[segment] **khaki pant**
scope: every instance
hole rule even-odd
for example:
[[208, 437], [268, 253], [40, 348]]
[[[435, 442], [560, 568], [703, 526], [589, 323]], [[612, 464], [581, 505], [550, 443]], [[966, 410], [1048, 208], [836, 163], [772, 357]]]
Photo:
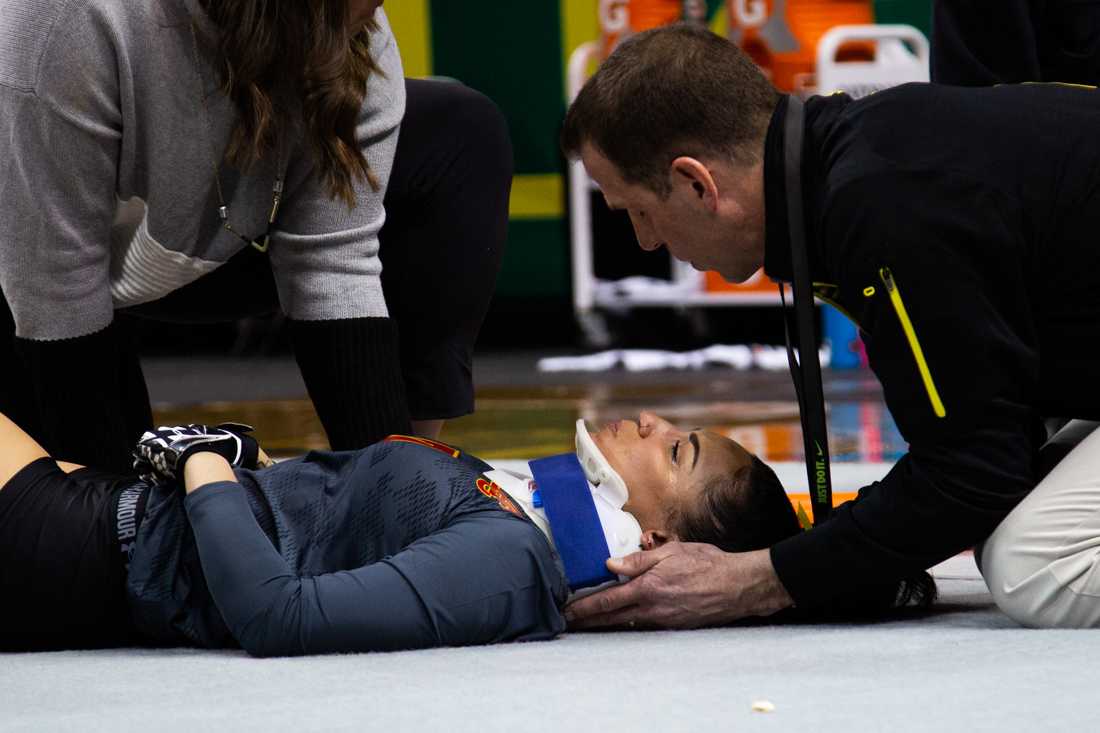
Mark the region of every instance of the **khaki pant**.
[[975, 553], [976, 560], [996, 604], [1009, 616], [1024, 626], [1043, 628], [1100, 628], [1100, 430], [1095, 430], [1097, 423], [1073, 421], [1060, 431], [1044, 449], [1073, 446], [1066, 456], [1042, 479], [1036, 487], [1005, 519]]

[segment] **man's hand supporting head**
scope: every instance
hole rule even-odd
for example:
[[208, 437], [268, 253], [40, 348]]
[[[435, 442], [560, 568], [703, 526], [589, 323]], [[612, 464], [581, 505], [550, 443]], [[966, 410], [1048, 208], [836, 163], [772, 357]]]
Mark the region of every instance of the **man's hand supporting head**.
[[606, 563], [610, 571], [632, 578], [629, 582], [583, 598], [566, 607], [566, 617], [572, 629], [581, 629], [625, 625], [653, 628], [693, 628], [722, 625], [746, 617], [768, 615], [793, 605], [793, 601], [778, 579], [767, 549], [744, 553], [727, 553], [709, 544], [671, 542], [653, 550], [635, 553], [619, 560], [611, 559]]

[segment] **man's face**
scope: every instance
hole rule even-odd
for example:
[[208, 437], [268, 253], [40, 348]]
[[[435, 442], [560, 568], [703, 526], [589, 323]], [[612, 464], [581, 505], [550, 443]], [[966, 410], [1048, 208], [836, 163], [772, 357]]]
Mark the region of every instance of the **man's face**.
[[715, 270], [730, 282], [744, 282], [763, 265], [763, 195], [761, 167], [739, 168], [726, 164], [704, 165], [695, 159], [678, 158], [670, 171], [672, 190], [667, 198], [662, 198], [645, 186], [626, 182], [616, 167], [592, 145], [586, 143], [581, 149], [581, 159], [588, 173], [599, 186], [610, 208], [628, 211], [640, 246], [647, 251], [666, 246], [671, 255], [701, 270]]

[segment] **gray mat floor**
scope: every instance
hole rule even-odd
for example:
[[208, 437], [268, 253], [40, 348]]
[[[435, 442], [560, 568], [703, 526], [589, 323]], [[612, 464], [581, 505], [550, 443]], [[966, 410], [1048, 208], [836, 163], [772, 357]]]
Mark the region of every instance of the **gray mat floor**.
[[[994, 608], [969, 556], [958, 557], [936, 568], [942, 602], [924, 618], [865, 624], [745, 627], [695, 631], [568, 634], [553, 642], [384, 654], [253, 661], [239, 652], [133, 650], [0, 655], [0, 731], [296, 731], [329, 730], [384, 731], [838, 731], [1090, 731], [1100, 729], [1100, 633], [1089, 631], [1032, 631], [1018, 628]], [[754, 701], [771, 701], [774, 713], [752, 712]]]
[[[780, 731], [858, 733], [865, 731], [1100, 731], [1100, 632], [1021, 630], [994, 608], [969, 555], [936, 568], [942, 599], [933, 612], [921, 618], [866, 624], [743, 627], [700, 631], [567, 634], [554, 642], [388, 654], [257, 660], [232, 651], [146, 650], [0, 655], [0, 731], [331, 731], [600, 731]], [[292, 359], [238, 360], [148, 360], [145, 367], [153, 400], [161, 402], [295, 398], [306, 394]], [[542, 383], [530, 355], [478, 359], [478, 384]], [[791, 389], [786, 374], [753, 373], [737, 392], [763, 399], [786, 399]], [[865, 374], [827, 376], [826, 390], [833, 399], [873, 392]], [[684, 375], [606, 375], [614, 384], [684, 379]], [[763, 699], [774, 704], [774, 713], [753, 713], [752, 704]]]

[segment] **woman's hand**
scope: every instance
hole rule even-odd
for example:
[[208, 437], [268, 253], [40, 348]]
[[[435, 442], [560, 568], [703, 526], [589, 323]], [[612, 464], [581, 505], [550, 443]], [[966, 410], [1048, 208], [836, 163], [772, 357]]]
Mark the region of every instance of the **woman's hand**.
[[267, 468], [275, 465], [275, 461], [268, 456], [262, 447], [259, 446], [256, 463], [256, 468]]
[[247, 434], [253, 429], [249, 426], [235, 423], [223, 423], [214, 427], [197, 424], [191, 424], [186, 426], [162, 427], [144, 434], [134, 449], [134, 468], [144, 480], [154, 483], [172, 483], [182, 478], [181, 473], [189, 458], [198, 453], [214, 453], [223, 457], [229, 465], [236, 467], [255, 468], [259, 465], [260, 448], [256, 440]]
[[613, 626], [657, 628], [693, 628], [725, 624], [747, 616], [767, 615], [791, 605], [792, 601], [776, 575], [767, 550], [735, 554], [724, 552], [709, 544], [671, 542], [654, 550], [635, 553], [620, 559], [608, 559], [607, 566], [612, 572], [632, 578], [629, 582], [585, 597], [567, 606], [565, 613], [571, 628], [580, 629]]

